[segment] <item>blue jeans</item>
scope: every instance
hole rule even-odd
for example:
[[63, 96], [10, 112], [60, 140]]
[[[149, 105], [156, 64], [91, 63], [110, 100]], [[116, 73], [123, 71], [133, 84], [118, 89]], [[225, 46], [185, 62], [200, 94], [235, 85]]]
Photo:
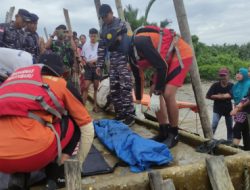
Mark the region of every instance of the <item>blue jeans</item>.
[[[232, 140], [233, 136], [233, 126], [232, 128], [233, 123], [232, 116], [228, 115], [226, 115], [225, 117], [224, 115], [227, 129], [227, 140]], [[217, 128], [219, 122], [222, 116], [223, 115], [221, 115], [217, 113], [213, 112], [212, 126], [213, 134], [214, 134]]]

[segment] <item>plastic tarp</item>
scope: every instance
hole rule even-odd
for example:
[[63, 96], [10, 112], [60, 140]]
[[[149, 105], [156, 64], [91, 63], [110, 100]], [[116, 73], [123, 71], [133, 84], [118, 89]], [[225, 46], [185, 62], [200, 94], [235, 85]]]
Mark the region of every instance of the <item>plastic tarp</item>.
[[155, 165], [162, 165], [169, 164], [173, 159], [171, 153], [165, 144], [159, 143], [149, 139], [146, 139], [133, 132], [128, 126], [118, 121], [113, 120], [103, 119], [104, 120], [95, 121], [94, 124], [96, 134], [99, 139], [110, 151], [115, 153], [117, 157], [118, 157], [129, 165], [132, 172], [141, 172], [146, 170]]

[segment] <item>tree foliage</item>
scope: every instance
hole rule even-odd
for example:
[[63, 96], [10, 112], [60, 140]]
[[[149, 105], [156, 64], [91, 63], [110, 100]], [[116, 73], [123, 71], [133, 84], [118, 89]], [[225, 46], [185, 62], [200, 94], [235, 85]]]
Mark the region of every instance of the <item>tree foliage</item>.
[[201, 77], [201, 78], [211, 80], [216, 79], [219, 68], [223, 67], [227, 67], [231, 72], [231, 77], [234, 77], [234, 75], [238, 70], [241, 67], [246, 67], [246, 68], [250, 67], [250, 43], [245, 44], [240, 46], [236, 44], [231, 45], [226, 43], [222, 45], [213, 45], [209, 46], [204, 44], [204, 43], [199, 42], [199, 40], [198, 36], [194, 35], [192, 38], [193, 43], [199, 69]]

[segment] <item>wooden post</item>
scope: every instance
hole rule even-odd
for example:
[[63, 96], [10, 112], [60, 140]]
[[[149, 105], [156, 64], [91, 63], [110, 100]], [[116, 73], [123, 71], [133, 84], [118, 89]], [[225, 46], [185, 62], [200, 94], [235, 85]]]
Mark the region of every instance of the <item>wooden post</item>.
[[9, 10], [6, 14], [5, 22], [7, 23], [9, 23], [13, 20], [12, 19], [14, 13], [15, 7], [13, 6], [12, 8], [11, 6]]
[[98, 22], [99, 22], [99, 26], [101, 29], [103, 22], [102, 24], [102, 20], [99, 15], [99, 9], [101, 5], [101, 4], [100, 0], [94, 0], [95, 5], [97, 14]]
[[162, 190], [162, 179], [161, 175], [159, 171], [152, 171], [148, 173], [149, 180], [150, 184], [150, 189], [153, 190]]
[[130, 36], [133, 34], [130, 24], [128, 22], [127, 23], [125, 19], [124, 12], [122, 5], [121, 0], [115, 0], [117, 10], [119, 18], [123, 21], [126, 22], [126, 25], [128, 31], [128, 35]]
[[205, 99], [203, 94], [201, 86], [201, 82], [199, 73], [196, 59], [193, 46], [188, 23], [187, 17], [184, 5], [183, 0], [173, 0], [179, 26], [181, 35], [186, 42], [189, 43], [193, 50], [193, 55], [194, 55], [193, 59], [193, 63], [190, 70], [190, 74], [193, 88], [196, 100], [198, 106], [200, 119], [203, 131], [204, 136], [207, 138], [211, 138], [214, 136], [213, 135], [209, 119], [207, 108], [205, 103]]
[[[79, 92], [79, 93], [81, 92], [80, 89], [80, 77], [79, 79], [80, 73], [79, 64], [77, 58], [78, 60], [78, 56], [77, 49], [75, 49], [74, 52], [74, 64], [72, 68], [72, 72], [71, 75], [72, 79], [71, 79], [75, 87]], [[64, 14], [67, 27], [70, 33], [72, 34], [72, 28], [70, 20], [68, 11], [67, 9], [63, 9]], [[73, 40], [72, 38], [71, 40]]]
[[49, 38], [48, 35], [46, 27], [44, 27], [44, 31], [47, 42]]
[[70, 160], [65, 161], [64, 165], [65, 169], [66, 187], [67, 190], [81, 190], [81, 171], [80, 164], [78, 160], [68, 159]]
[[224, 157], [222, 156], [213, 156], [215, 157], [206, 158], [206, 164], [207, 170], [211, 185], [213, 190], [234, 190], [234, 188], [227, 168], [224, 161]]
[[14, 14], [15, 7], [13, 6], [11, 7], [10, 7], [8, 19], [8, 23], [10, 23], [12, 20], [12, 18]]
[[163, 181], [163, 185], [161, 186], [163, 186], [163, 190], [175, 190], [175, 187], [172, 179], [168, 179]]
[[5, 19], [5, 23], [8, 23], [9, 11], [7, 11], [6, 14]]

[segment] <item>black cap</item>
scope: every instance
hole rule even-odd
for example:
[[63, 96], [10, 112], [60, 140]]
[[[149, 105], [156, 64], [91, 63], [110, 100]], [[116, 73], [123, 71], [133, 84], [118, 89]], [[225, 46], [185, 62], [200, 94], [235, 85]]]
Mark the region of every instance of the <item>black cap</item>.
[[39, 58], [38, 64], [39, 63], [41, 63], [49, 67], [61, 76], [64, 72], [63, 65], [62, 61], [59, 55], [55, 53], [51, 53], [49, 54], [42, 54]]
[[32, 13], [31, 12], [29, 16], [30, 18], [30, 22], [37, 22], [39, 18], [36, 14]]
[[66, 30], [67, 29], [65, 25], [62, 24], [58, 26], [57, 25], [56, 30], [61, 30], [59, 29]]
[[94, 28], [92, 28], [89, 30], [89, 34], [98, 34], [98, 30]]
[[21, 16], [22, 17], [24, 21], [29, 22], [30, 20], [30, 14], [27, 10], [23, 9], [19, 9], [17, 14]]
[[108, 13], [112, 12], [112, 11], [111, 7], [107, 4], [102, 4], [99, 9], [99, 16], [102, 17], [106, 16]]

